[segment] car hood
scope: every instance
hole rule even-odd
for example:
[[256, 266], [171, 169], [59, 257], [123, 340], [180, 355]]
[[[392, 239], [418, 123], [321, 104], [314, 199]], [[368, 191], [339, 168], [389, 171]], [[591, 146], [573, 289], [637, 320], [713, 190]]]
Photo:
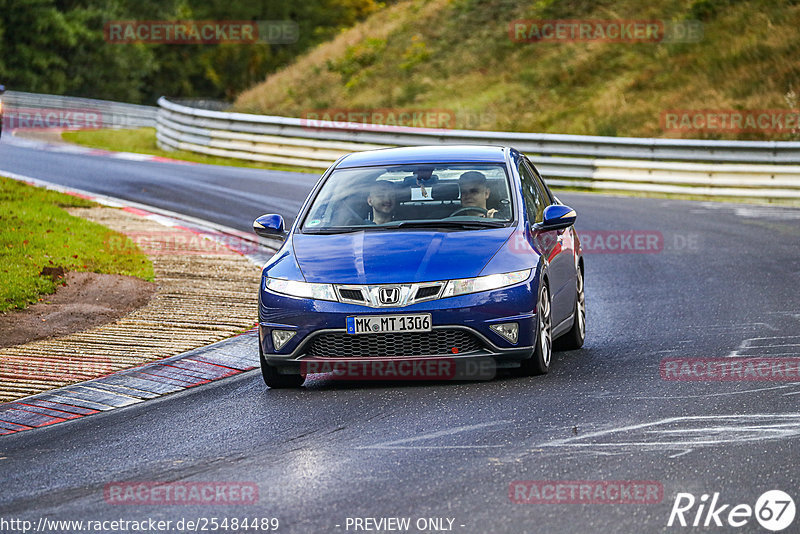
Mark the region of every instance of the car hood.
[[296, 259], [306, 281], [316, 283], [363, 284], [402, 283], [463, 278], [478, 276], [484, 267], [510, 236], [514, 227], [464, 231], [430, 231], [424, 230], [402, 231], [366, 231], [329, 235], [293, 234], [292, 241]]

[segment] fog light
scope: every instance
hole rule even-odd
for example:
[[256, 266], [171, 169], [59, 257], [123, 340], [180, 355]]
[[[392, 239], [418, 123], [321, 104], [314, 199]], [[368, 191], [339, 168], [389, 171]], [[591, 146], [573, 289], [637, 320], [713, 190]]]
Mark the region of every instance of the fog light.
[[519, 328], [518, 323], [514, 322], [512, 323], [506, 323], [490, 325], [490, 328], [495, 332], [512, 343], [516, 345], [518, 338], [518, 334]]
[[277, 351], [281, 349], [296, 333], [295, 331], [277, 330], [273, 330], [271, 331], [274, 348]]

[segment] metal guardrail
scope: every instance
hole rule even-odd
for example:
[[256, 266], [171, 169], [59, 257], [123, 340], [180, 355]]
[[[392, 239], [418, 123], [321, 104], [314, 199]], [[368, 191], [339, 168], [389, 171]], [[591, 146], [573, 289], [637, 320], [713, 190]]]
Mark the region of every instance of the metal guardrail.
[[74, 123], [77, 114], [94, 114], [98, 127], [115, 128], [156, 127], [158, 144], [166, 150], [178, 149], [218, 156], [320, 169], [326, 168], [338, 157], [349, 152], [393, 146], [414, 146], [428, 144], [497, 144], [514, 146], [530, 155], [551, 185], [598, 189], [800, 200], [800, 164], [800, 149], [800, 142], [753, 142], [623, 138], [588, 136], [402, 128], [352, 123], [336, 123], [281, 117], [232, 113], [189, 107], [160, 98], [158, 108], [100, 100], [9, 91], [4, 96], [6, 127], [23, 119], [44, 121], [53, 120], [56, 124], [32, 124], [37, 128], [49, 126], [58, 128], [85, 127]]
[[5, 128], [32, 128], [36, 129], [49, 128], [71, 129], [76, 128], [122, 128], [155, 127], [158, 111], [158, 107], [121, 103], [110, 101], [84, 98], [50, 95], [13, 91], [7, 91], [3, 97]]
[[160, 147], [168, 150], [177, 149], [217, 156], [322, 169], [326, 168], [338, 157], [348, 152], [393, 146], [413, 146], [435, 144], [492, 144], [513, 146], [529, 155], [551, 185], [597, 189], [776, 199], [800, 199], [800, 164], [800, 150], [800, 142], [725, 141], [626, 138], [566, 135], [422, 129], [317, 121], [283, 117], [221, 112], [184, 106], [162, 98], [158, 101], [157, 138]]

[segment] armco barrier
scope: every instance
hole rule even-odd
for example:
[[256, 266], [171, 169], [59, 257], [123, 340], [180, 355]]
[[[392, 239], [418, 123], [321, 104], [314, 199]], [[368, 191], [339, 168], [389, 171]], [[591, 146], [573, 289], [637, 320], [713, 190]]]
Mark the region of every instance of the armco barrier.
[[[8, 91], [2, 96], [6, 128], [18, 127], [39, 129], [46, 128], [59, 128], [66, 129], [87, 127], [84, 117], [77, 119], [74, 115], [92, 113], [97, 119], [96, 128], [124, 128], [155, 127], [158, 108], [154, 106], [147, 106], [84, 98], [39, 94], [15, 91]], [[60, 115], [57, 111], [65, 112]]]
[[[497, 144], [514, 146], [530, 155], [550, 184], [604, 190], [620, 190], [769, 199], [800, 200], [800, 142], [723, 141], [652, 139], [412, 128], [370, 127], [365, 125], [314, 121], [313, 126], [303, 119], [224, 112], [190, 107], [161, 98], [158, 108], [91, 99], [7, 91], [3, 102], [7, 119], [17, 110], [28, 112], [56, 110], [95, 111], [100, 127], [127, 128], [156, 125], [158, 144], [166, 150], [179, 149], [211, 155], [321, 169], [327, 168], [337, 157], [348, 152], [393, 146], [412, 146], [428, 144]], [[67, 123], [66, 127], [83, 127]]]
[[800, 164], [800, 146], [800, 142], [728, 141], [629, 138], [413, 128], [369, 127], [362, 124], [314, 121], [313, 125], [304, 119], [214, 111], [183, 106], [161, 97], [159, 103], [157, 139], [163, 149], [178, 149], [218, 156], [323, 169], [328, 167], [337, 157], [348, 152], [393, 146], [414, 146], [432, 144], [490, 144], [514, 146], [529, 155], [552, 185], [598, 189], [775, 199], [800, 199]]

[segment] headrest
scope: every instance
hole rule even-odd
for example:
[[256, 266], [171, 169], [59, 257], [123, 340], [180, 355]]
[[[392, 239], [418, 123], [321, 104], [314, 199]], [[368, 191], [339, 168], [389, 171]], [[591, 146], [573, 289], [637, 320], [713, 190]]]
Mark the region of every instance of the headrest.
[[459, 198], [459, 194], [460, 192], [458, 183], [452, 182], [446, 182], [444, 183], [439, 183], [433, 186], [431, 195], [433, 200], [455, 200]]
[[409, 202], [411, 199], [411, 187], [404, 186], [403, 184], [398, 184], [396, 191], [397, 191], [396, 196], [396, 200], [398, 203]]

